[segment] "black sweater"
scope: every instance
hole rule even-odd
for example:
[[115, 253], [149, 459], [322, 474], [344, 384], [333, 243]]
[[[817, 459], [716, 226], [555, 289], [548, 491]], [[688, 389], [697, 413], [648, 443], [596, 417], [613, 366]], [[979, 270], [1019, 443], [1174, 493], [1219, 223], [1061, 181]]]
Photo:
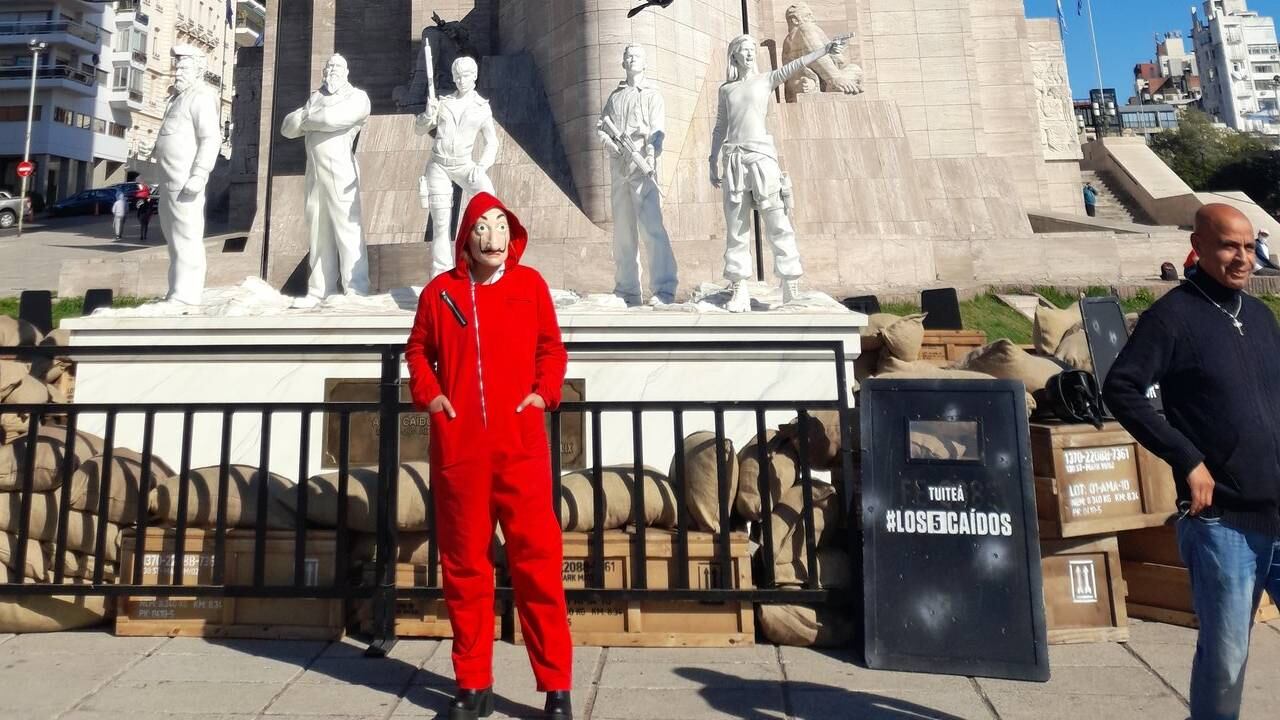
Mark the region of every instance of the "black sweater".
[[[1238, 529], [1280, 535], [1280, 329], [1272, 312], [1259, 300], [1222, 286], [1200, 271], [1145, 312], [1105, 381], [1104, 396], [1109, 409], [1133, 437], [1172, 466], [1179, 500], [1190, 500], [1187, 474], [1203, 461], [1215, 481], [1212, 514], [1221, 514], [1223, 522]], [[1159, 382], [1166, 415], [1161, 417], [1146, 398], [1146, 390]], [[1243, 335], [1234, 327], [1230, 318], [1207, 298], [1233, 313], [1239, 304]]]

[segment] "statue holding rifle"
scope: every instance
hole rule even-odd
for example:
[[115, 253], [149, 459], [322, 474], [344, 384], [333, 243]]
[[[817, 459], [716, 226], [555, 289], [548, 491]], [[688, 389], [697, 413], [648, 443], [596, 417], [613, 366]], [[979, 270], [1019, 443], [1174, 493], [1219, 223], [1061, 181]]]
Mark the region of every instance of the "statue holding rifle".
[[[476, 61], [469, 57], [460, 57], [452, 64], [452, 75], [457, 91], [437, 99], [433, 80], [429, 85], [426, 111], [416, 117], [415, 130], [420, 135], [435, 131], [432, 155], [419, 182], [419, 195], [423, 207], [429, 210], [433, 238], [431, 277], [435, 277], [452, 269], [455, 264], [452, 230], [453, 185], [457, 184], [463, 191], [462, 206], [466, 207], [474, 196], [481, 192], [494, 193], [494, 188], [486, 172], [496, 161], [498, 149], [497, 133], [489, 103], [476, 92], [478, 69]], [[473, 156], [478, 136], [483, 138], [483, 150], [478, 160]], [[430, 48], [423, 46], [430, 81], [431, 75]]]
[[632, 307], [642, 303], [640, 271], [640, 240], [643, 236], [649, 275], [650, 305], [659, 306], [673, 302], [677, 287], [677, 266], [662, 215], [657, 165], [665, 136], [665, 110], [662, 96], [645, 75], [646, 55], [643, 45], [628, 45], [624, 50], [622, 64], [627, 76], [608, 97], [596, 129], [611, 158], [612, 182], [611, 204], [614, 224], [615, 294]]

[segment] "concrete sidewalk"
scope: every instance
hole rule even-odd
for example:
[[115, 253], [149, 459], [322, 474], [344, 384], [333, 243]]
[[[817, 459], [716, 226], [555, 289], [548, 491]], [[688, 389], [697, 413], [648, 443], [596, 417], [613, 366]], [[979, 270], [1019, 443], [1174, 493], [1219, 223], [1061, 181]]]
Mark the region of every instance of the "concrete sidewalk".
[[[1194, 631], [1167, 625], [1135, 622], [1131, 643], [1051, 647], [1052, 682], [1042, 684], [872, 671], [853, 664], [851, 653], [762, 646], [742, 649], [670, 649], [578, 648], [575, 657], [575, 717], [597, 720], [658, 720], [727, 718], [816, 720], [937, 718], [1114, 720], [1124, 718], [1184, 718]], [[434, 717], [445, 708], [453, 690], [448, 641], [401, 641], [388, 659], [367, 660], [355, 642], [211, 641], [186, 638], [118, 638], [96, 631], [47, 635], [0, 636], [0, 715], [9, 720], [105, 720], [109, 718], [207, 720], [322, 718], [357, 720]], [[1243, 718], [1274, 719], [1280, 703], [1280, 623], [1256, 628]], [[542, 695], [536, 691], [523, 648], [499, 642], [495, 659], [499, 718], [540, 718]]]

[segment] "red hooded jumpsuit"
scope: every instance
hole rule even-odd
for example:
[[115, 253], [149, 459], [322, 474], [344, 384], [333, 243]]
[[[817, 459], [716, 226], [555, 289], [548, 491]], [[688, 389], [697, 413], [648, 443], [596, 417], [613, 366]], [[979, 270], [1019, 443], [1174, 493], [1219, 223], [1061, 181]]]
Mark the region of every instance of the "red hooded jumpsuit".
[[[517, 414], [517, 406], [532, 391], [542, 396], [549, 410], [558, 406], [567, 360], [548, 286], [537, 271], [518, 264], [527, 244], [527, 232], [518, 219], [490, 194], [480, 193], [470, 202], [459, 225], [456, 247], [457, 267], [433, 279], [423, 291], [405, 353], [414, 405], [421, 410], [442, 393], [457, 413], [453, 420], [443, 412], [430, 415], [431, 490], [443, 573], [444, 592], [454, 636], [452, 656], [458, 688], [483, 689], [493, 685], [494, 571], [489, 550], [496, 520], [502, 526], [519, 617], [539, 690], [545, 692], [571, 689], [572, 650], [562, 578], [562, 538], [551, 495], [549, 442], [544, 427], [544, 411], [530, 405]], [[506, 211], [511, 237], [504, 273], [494, 284], [476, 285], [468, 269], [467, 241], [478, 218], [495, 207]], [[461, 322], [444, 298], [446, 293], [466, 323]]]

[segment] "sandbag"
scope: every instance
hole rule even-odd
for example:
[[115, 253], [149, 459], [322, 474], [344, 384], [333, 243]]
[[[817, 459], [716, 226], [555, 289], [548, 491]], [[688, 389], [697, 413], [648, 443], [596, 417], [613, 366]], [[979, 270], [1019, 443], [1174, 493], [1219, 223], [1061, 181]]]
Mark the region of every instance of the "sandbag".
[[[107, 517], [112, 523], [136, 523], [143, 468], [140, 453], [118, 447], [113, 453], [107, 512]], [[105, 456], [96, 456], [84, 462], [73, 476], [70, 494], [71, 508], [90, 513], [98, 513], [101, 488], [101, 473]], [[151, 486], [155, 487], [174, 474], [172, 469], [154, 454], [151, 459]]]
[[35, 326], [25, 320], [5, 315], [0, 315], [0, 347], [14, 347], [22, 345], [38, 345], [43, 339], [43, 335]]
[[1053, 353], [1055, 357], [1074, 369], [1089, 372], [1093, 372], [1093, 363], [1086, 334], [1084, 328], [1078, 328], [1071, 331], [1059, 344]]
[[[687, 506], [690, 516], [690, 527], [701, 532], [720, 532], [719, 512], [720, 502], [717, 456], [723, 462], [728, 481], [728, 491], [725, 500], [731, 510], [737, 493], [738, 474], [737, 457], [731, 439], [725, 438], [720, 442], [718, 453], [715, 433], [708, 431], [700, 431], [687, 436], [678, 452], [683, 453], [685, 464], [685, 482]], [[675, 477], [675, 457], [668, 477]]]
[[[915, 363], [910, 371], [887, 373], [877, 377], [884, 379], [934, 379], [961, 380], [985, 380], [994, 379], [994, 376], [985, 373], [953, 368], [941, 368], [931, 365], [927, 368], [924, 367], [925, 363]], [[1030, 392], [1026, 392], [1024, 398], [1029, 416], [1035, 410], [1037, 405], [1036, 401]], [[854, 437], [856, 444], [860, 443], [860, 433], [855, 430]]]
[[[850, 556], [844, 548], [835, 546], [822, 546], [817, 549], [818, 580], [820, 588], [841, 589], [849, 589], [854, 587], [853, 569]], [[774, 570], [774, 581], [779, 587], [802, 586], [809, 580], [807, 553], [790, 562], [776, 564]]]
[[[226, 513], [226, 528], [256, 528], [261, 475], [257, 468], [240, 465], [232, 465], [228, 467]], [[188, 479], [188, 493], [185, 517], [188, 527], [209, 528], [216, 527], [219, 498], [220, 466], [191, 469]], [[296, 487], [284, 477], [269, 472], [266, 527], [270, 529], [293, 529], [297, 527], [295, 510], [296, 502], [286, 505], [281, 498], [296, 491]], [[182, 482], [180, 473], [157, 482], [150, 495], [148, 508], [153, 516], [163, 523], [175, 524], [179, 518], [178, 507]]]
[[[31, 404], [44, 404], [49, 402], [49, 394], [46, 386], [33, 377], [24, 374], [0, 401], [0, 405]], [[27, 434], [29, 430], [30, 414], [25, 412], [6, 412], [0, 414], [0, 442], [10, 443]]]
[[[408, 462], [400, 464], [398, 474], [396, 528], [402, 531], [424, 531], [428, 529], [429, 471], [427, 462]], [[360, 532], [376, 533], [378, 468], [358, 467], [349, 469], [347, 503], [347, 527]], [[337, 527], [339, 472], [332, 472], [311, 477], [307, 485], [306, 520], [326, 528]], [[294, 492], [278, 497], [282, 504], [296, 514], [298, 493]]]
[[0, 596], [0, 633], [21, 633], [56, 632], [86, 628], [102, 623], [110, 616], [109, 611], [112, 606], [106, 597], [99, 596]]
[[[596, 527], [594, 512], [593, 470], [588, 469], [569, 473], [561, 477], [561, 494], [558, 505], [561, 529], [567, 531], [589, 531]], [[632, 494], [634, 487], [634, 467], [630, 465], [602, 467], [602, 487], [605, 515], [602, 523], [603, 529], [617, 529], [633, 522]], [[677, 522], [677, 508], [675, 492], [667, 478], [657, 469], [647, 466], [643, 469], [645, 502], [644, 524], [651, 527], [674, 528]]]
[[846, 609], [824, 606], [759, 604], [757, 608], [760, 627], [765, 637], [774, 644], [803, 647], [839, 647], [851, 643], [856, 636], [856, 624]]
[[[30, 540], [51, 543], [56, 540], [58, 520], [58, 491], [33, 494], [28, 531]], [[94, 552], [99, 521], [94, 514], [68, 509], [67, 523], [66, 550], [88, 553]], [[19, 531], [21, 503], [20, 493], [0, 493], [0, 531], [16, 535]], [[116, 561], [119, 555], [120, 533], [119, 525], [107, 522], [105, 556], [108, 561]]]
[[1032, 394], [1044, 388], [1049, 379], [1063, 370], [1062, 366], [1050, 359], [1031, 355], [1007, 339], [1002, 339], [983, 347], [972, 351], [957, 364], [960, 369], [984, 373], [1000, 379], [1013, 379], [1022, 381], [1027, 391]]
[[29, 539], [26, 543], [26, 553], [22, 567], [18, 567], [16, 553], [18, 547], [17, 536], [7, 533], [0, 533], [0, 564], [15, 572], [19, 571], [23, 572], [23, 577], [40, 582], [46, 581], [48, 577], [44, 553], [39, 543]]
[[[43, 382], [47, 384], [56, 382], [71, 367], [72, 363], [70, 359], [64, 356], [55, 356], [33, 355], [31, 359], [31, 367], [30, 374]], [[65, 347], [69, 345], [69, 333], [65, 330], [58, 329], [53, 331], [38, 344], [44, 347]]]
[[[779, 428], [779, 442], [788, 442], [795, 448], [797, 461], [801, 452], [807, 447], [807, 459], [811, 470], [834, 470], [840, 466], [840, 457], [842, 446], [839, 413], [834, 410], [811, 410], [803, 422], [797, 418]], [[860, 445], [855, 423], [852, 441], [855, 452]], [[856, 412], [851, 412], [851, 422], [856, 422]], [[806, 435], [806, 440], [802, 441], [801, 434]]]
[[907, 362], [918, 361], [923, 343], [924, 332], [923, 321], [926, 315], [920, 314], [905, 317], [898, 321], [880, 330], [879, 334], [881, 341], [880, 364], [882, 365], [891, 358]]
[[[803, 563], [806, 556], [806, 536], [802, 520], [804, 504], [804, 485], [798, 484], [783, 494], [774, 510], [771, 521], [775, 565], [800, 561], [795, 571], [798, 577], [803, 571]], [[814, 534], [819, 547], [825, 545], [834, 534], [837, 518], [837, 497], [834, 486], [813, 481], [812, 486]]]
[[[772, 505], [777, 503], [782, 494], [794, 485], [799, 475], [799, 457], [793, 444], [784, 440], [779, 440], [777, 431], [768, 430], [764, 441], [767, 461], [765, 476]], [[760, 520], [763, 504], [759, 489], [760, 470], [759, 453], [760, 437], [756, 436], [738, 455], [738, 492], [734, 505], [735, 512], [741, 517], [754, 522]]]
[[869, 315], [867, 325], [859, 328], [859, 332], [861, 340], [861, 348], [864, 352], [868, 350], [875, 351], [881, 350], [882, 342], [880, 336], [880, 331], [901, 320], [903, 316], [890, 313], [874, 313]]
[[1038, 306], [1035, 311], [1033, 321], [1033, 344], [1040, 355], [1051, 355], [1067, 334], [1083, 322], [1080, 303], [1077, 302], [1065, 309], [1059, 309], [1054, 307]]
[[0, 359], [0, 402], [6, 402], [11, 392], [16, 389], [22, 381], [29, 373], [26, 364], [9, 359]]
[[[33, 489], [38, 493], [60, 488], [63, 477], [63, 467], [68, 433], [66, 427], [42, 424], [36, 446], [35, 462], [33, 466]], [[8, 446], [0, 447], [0, 492], [13, 492], [21, 489], [22, 475], [28, 452], [28, 439], [24, 436]], [[70, 460], [72, 474], [85, 462], [101, 451], [102, 441], [89, 433], [77, 432], [74, 453]]]
[[[63, 571], [65, 578], [92, 579], [98, 562], [91, 555], [80, 552], [68, 551], [63, 553], [64, 563]], [[56, 569], [56, 559], [54, 555], [54, 543], [41, 543], [45, 555], [48, 575], [51, 582], [55, 575]], [[104, 563], [103, 574], [104, 581], [112, 581], [116, 576], [117, 569], [115, 563]]]

